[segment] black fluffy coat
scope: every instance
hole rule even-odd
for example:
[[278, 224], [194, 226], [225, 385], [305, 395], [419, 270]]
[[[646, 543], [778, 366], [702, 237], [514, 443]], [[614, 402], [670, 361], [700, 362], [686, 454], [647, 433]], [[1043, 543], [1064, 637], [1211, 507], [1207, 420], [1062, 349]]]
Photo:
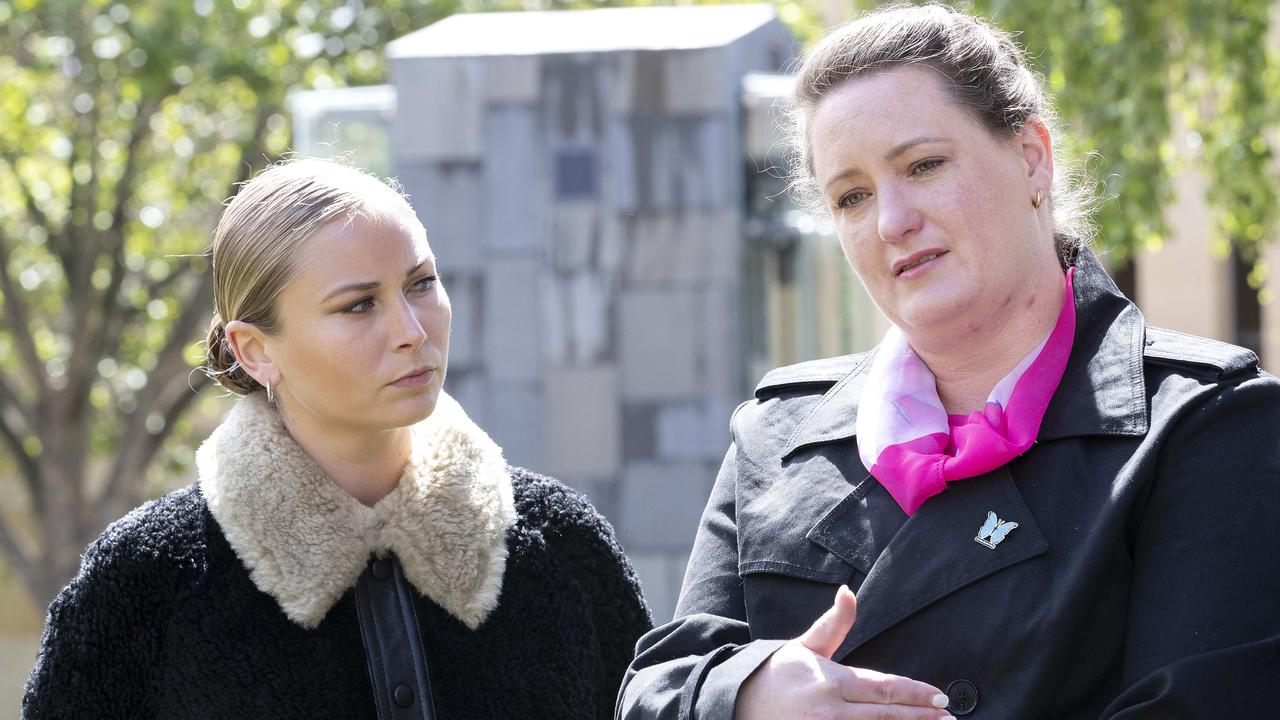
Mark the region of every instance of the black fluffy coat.
[[[375, 712], [352, 590], [343, 595], [312, 630], [290, 621], [274, 598], [258, 589], [224, 536], [197, 484], [146, 504], [111, 526], [86, 552], [80, 573], [51, 604], [42, 645], [22, 703], [24, 718], [375, 718]], [[515, 467], [510, 470], [517, 520], [507, 531], [507, 557], [499, 603], [474, 631], [426, 597], [415, 596], [438, 718], [611, 718], [616, 693], [637, 638], [652, 626], [636, 580], [609, 526], [582, 495], [548, 478]]]

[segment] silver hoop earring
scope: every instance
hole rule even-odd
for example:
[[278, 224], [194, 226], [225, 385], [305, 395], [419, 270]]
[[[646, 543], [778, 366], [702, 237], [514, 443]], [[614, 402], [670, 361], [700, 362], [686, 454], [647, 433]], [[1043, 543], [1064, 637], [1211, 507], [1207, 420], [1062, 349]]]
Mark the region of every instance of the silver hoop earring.
[[274, 403], [273, 394], [272, 384], [269, 380], [266, 384], [266, 390], [267, 398], [269, 403]]

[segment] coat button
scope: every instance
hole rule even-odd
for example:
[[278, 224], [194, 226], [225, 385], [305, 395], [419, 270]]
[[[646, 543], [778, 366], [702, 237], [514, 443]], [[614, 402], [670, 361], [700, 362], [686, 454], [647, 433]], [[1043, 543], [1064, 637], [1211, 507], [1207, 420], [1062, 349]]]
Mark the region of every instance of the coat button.
[[411, 688], [403, 684], [396, 687], [393, 693], [393, 698], [397, 705], [403, 708], [407, 708], [414, 703], [414, 694]]
[[384, 581], [391, 577], [391, 570], [390, 563], [385, 559], [380, 558], [373, 561], [372, 568], [372, 574], [377, 580]]
[[968, 680], [961, 679], [953, 682], [946, 688], [946, 694], [950, 700], [947, 710], [956, 716], [968, 715], [975, 709], [978, 703], [978, 692], [976, 686]]

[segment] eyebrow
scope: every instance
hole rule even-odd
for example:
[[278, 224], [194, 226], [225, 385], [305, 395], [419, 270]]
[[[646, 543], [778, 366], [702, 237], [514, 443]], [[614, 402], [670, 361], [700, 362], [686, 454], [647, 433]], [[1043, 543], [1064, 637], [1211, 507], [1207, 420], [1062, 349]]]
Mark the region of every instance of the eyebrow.
[[[324, 297], [322, 301], [327, 301], [334, 297], [347, 292], [358, 291], [364, 292], [376, 289], [382, 284], [378, 281], [366, 281], [364, 282], [348, 283], [333, 290]], [[425, 259], [407, 270], [405, 276], [408, 278], [421, 269], [426, 263], [428, 259]]]
[[[925, 136], [906, 141], [891, 148], [885, 156], [887, 161], [893, 162], [916, 146], [923, 144], [935, 142], [946, 142], [946, 138], [935, 136]], [[835, 183], [852, 176], [862, 174], [857, 167], [850, 167], [833, 176], [824, 187], [829, 187]]]

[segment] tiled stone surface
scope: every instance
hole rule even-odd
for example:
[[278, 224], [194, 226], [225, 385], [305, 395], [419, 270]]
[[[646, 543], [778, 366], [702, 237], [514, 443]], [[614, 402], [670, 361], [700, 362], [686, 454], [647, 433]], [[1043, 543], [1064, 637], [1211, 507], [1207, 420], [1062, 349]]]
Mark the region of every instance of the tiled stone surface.
[[542, 332], [543, 356], [548, 365], [590, 365], [613, 360], [616, 354], [612, 346], [610, 331], [614, 282], [604, 274], [586, 271], [574, 273], [562, 272], [554, 273], [543, 294]]
[[551, 208], [550, 261], [556, 269], [570, 272], [587, 270], [594, 267], [603, 223], [600, 209], [595, 202], [557, 202]]
[[397, 90], [397, 110], [392, 122], [392, 139], [395, 153], [400, 164], [425, 160], [478, 160], [486, 151], [483, 141], [482, 109], [484, 105], [484, 69], [480, 58], [404, 58], [391, 61], [391, 80]]
[[623, 377], [622, 386], [624, 398], [638, 400], [681, 399], [699, 394], [702, 379], [698, 371], [696, 326], [697, 296], [692, 291], [627, 291], [621, 294], [619, 309], [619, 353]]
[[552, 209], [550, 252], [551, 277], [545, 297], [546, 359], [551, 364], [586, 365], [610, 360], [614, 355], [610, 330], [614, 322], [612, 310], [616, 291], [617, 234], [609, 232], [617, 223], [605, 218], [596, 202], [559, 202]]
[[488, 423], [484, 428], [503, 449], [508, 463], [537, 471], [545, 466], [544, 439], [543, 435], [546, 421], [546, 413], [543, 391], [534, 383], [509, 383], [495, 382], [488, 387], [490, 405]]
[[566, 478], [616, 476], [621, 466], [621, 444], [620, 411], [617, 370], [611, 367], [588, 368], [552, 368], [544, 374], [547, 405], [549, 443], [548, 472]]
[[520, 380], [532, 382], [538, 380], [541, 372], [540, 307], [539, 289], [542, 264], [535, 258], [495, 259], [489, 262], [483, 286], [483, 343], [484, 361], [492, 379], [499, 381]]
[[656, 460], [658, 456], [657, 421], [660, 404], [648, 402], [627, 402], [622, 404], [622, 445], [623, 461], [628, 465], [638, 462]]
[[612, 108], [615, 113], [623, 115], [662, 115], [665, 111], [666, 94], [665, 87], [666, 78], [665, 61], [667, 53], [653, 50], [627, 50], [616, 53], [617, 63], [612, 76], [613, 101]]
[[674, 609], [678, 587], [672, 587], [669, 569], [672, 553], [637, 551], [628, 550], [627, 555], [636, 573], [643, 594], [652, 612], [655, 625], [662, 624], [665, 620], [670, 620]]
[[[711, 401], [727, 402], [729, 411], [743, 399], [743, 384], [749, 381], [743, 374], [745, 370], [741, 348], [745, 347], [742, 338], [742, 295], [737, 285], [707, 287], [699, 298], [698, 339], [698, 366], [703, 369], [703, 397]], [[752, 385], [759, 378], [750, 378]]]
[[727, 74], [727, 48], [712, 48], [691, 50], [675, 50], [665, 53], [664, 74], [665, 106], [668, 113], [679, 116], [683, 115], [728, 114], [734, 111], [733, 104], [736, 100], [732, 88], [736, 85]]
[[731, 141], [735, 135], [726, 115], [676, 120], [671, 132], [674, 136], [673, 161], [677, 173], [670, 180], [676, 207], [717, 208], [736, 205], [738, 201], [736, 189], [741, 167], [738, 150]]
[[624, 469], [618, 524], [625, 546], [639, 550], [664, 550], [686, 552], [691, 545], [715, 475], [715, 469], [710, 463], [635, 463]]
[[450, 391], [505, 450], [510, 461], [559, 478], [583, 491], [614, 524], [641, 578], [658, 623], [671, 618], [697, 524], [728, 440], [728, 419], [741, 393], [742, 148], [737, 116], [737, 76], [747, 69], [771, 69], [777, 32], [759, 33], [729, 49], [662, 51], [632, 50], [598, 54], [396, 61], [391, 69], [402, 100], [393, 136], [402, 181], [413, 197], [438, 257], [455, 309]]
[[481, 266], [482, 249], [481, 230], [481, 165], [477, 162], [448, 163], [426, 162], [403, 162], [398, 169], [398, 179], [409, 196], [419, 219], [427, 230], [428, 240], [435, 255], [441, 272], [478, 270]]
[[536, 55], [523, 55], [519, 56], [493, 56], [485, 58], [486, 66], [486, 100], [491, 104], [536, 104], [540, 98], [541, 85], [540, 80], [543, 57]]
[[486, 249], [502, 251], [535, 249], [543, 246], [546, 234], [545, 219], [551, 200], [548, 164], [538, 130], [537, 111], [532, 108], [502, 106], [489, 109], [484, 122], [486, 140], [488, 144], [483, 176], [484, 219], [483, 228]]
[[543, 106], [547, 136], [555, 147], [565, 145], [592, 146], [603, 131], [603, 124], [608, 102], [608, 89], [601, 81], [596, 68], [600, 55], [589, 55], [548, 57], [544, 62], [542, 80], [544, 88]]
[[737, 151], [731, 146], [736, 133], [730, 128], [728, 116], [716, 116], [669, 118], [636, 117], [622, 122], [621, 127], [608, 133], [618, 208], [624, 212], [674, 210], [689, 208], [720, 208], [737, 204], [736, 191], [740, 184], [735, 174], [742, 172]]
[[622, 220], [627, 240], [624, 244], [624, 276], [629, 287], [705, 287], [708, 283], [722, 285], [735, 282], [740, 272], [741, 258], [741, 227], [738, 221], [740, 213], [734, 209], [725, 208], [716, 210], [639, 214]]
[[656, 449], [658, 457], [664, 460], [717, 461], [722, 458], [730, 439], [728, 428], [729, 412], [720, 402], [687, 402], [667, 404], [659, 408], [656, 418]]
[[488, 430], [491, 415], [488, 388], [488, 384], [481, 371], [451, 366], [447, 371], [445, 389], [462, 407], [470, 419], [482, 428]]
[[642, 585], [642, 591], [651, 609], [656, 626], [672, 620], [688, 558], [687, 552], [643, 552], [627, 553]]
[[484, 358], [481, 339], [483, 304], [482, 276], [469, 272], [447, 272], [441, 270], [444, 287], [449, 296], [452, 310], [452, 324], [449, 342], [449, 365], [451, 369], [474, 368], [482, 365]]
[[600, 190], [599, 174], [597, 153], [593, 146], [581, 146], [577, 147], [562, 147], [555, 150], [553, 155], [554, 195], [557, 200], [590, 201], [598, 197]]

